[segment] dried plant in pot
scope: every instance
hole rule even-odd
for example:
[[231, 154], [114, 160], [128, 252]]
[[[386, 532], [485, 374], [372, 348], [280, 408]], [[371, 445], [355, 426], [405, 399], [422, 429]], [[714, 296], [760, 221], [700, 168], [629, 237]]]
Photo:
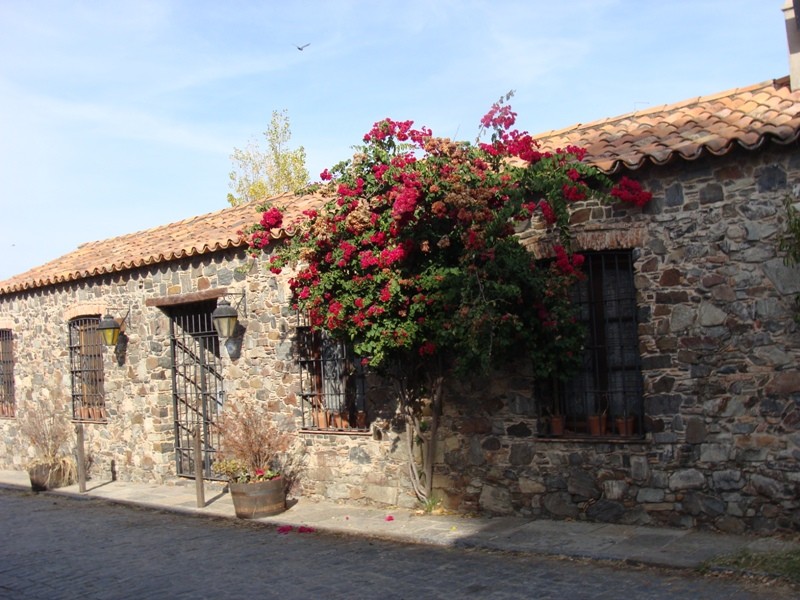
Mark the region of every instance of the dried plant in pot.
[[71, 449], [73, 432], [68, 416], [52, 401], [42, 400], [29, 406], [20, 414], [20, 432], [30, 443], [34, 451], [34, 456], [27, 466], [33, 491], [41, 491], [71, 485], [77, 479], [77, 464]]
[[259, 518], [280, 513], [286, 509], [286, 494], [296, 474], [292, 452], [292, 437], [285, 432], [280, 431], [271, 418], [265, 411], [251, 404], [245, 404], [227, 408], [218, 424], [221, 436], [221, 447], [217, 459], [212, 466], [213, 470], [227, 479], [237, 517], [244, 518]]

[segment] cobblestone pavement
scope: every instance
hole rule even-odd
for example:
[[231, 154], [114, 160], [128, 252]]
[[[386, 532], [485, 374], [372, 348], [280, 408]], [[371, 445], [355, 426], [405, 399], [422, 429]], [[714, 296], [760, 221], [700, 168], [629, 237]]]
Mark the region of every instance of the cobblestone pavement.
[[697, 576], [693, 574], [489, 552], [392, 543], [361, 538], [305, 532], [280, 533], [276, 528], [246, 521], [200, 518], [109, 504], [99, 501], [0, 489], [0, 598], [27, 600], [38, 599], [124, 599], [279, 598], [283, 599], [330, 598], [408, 599], [459, 598], [501, 599], [506, 598], [636, 598], [640, 600], [675, 598], [709, 599], [796, 598], [787, 588], [763, 587], [741, 580]]

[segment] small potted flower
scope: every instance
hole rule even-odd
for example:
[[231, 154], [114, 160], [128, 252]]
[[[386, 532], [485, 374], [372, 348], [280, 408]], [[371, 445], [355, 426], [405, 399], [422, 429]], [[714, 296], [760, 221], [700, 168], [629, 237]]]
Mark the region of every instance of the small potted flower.
[[280, 454], [288, 449], [288, 437], [285, 433], [279, 432], [268, 416], [251, 405], [236, 406], [225, 412], [219, 424], [222, 442], [218, 458], [212, 465], [213, 470], [227, 479], [237, 518], [252, 519], [278, 514], [286, 509], [286, 482], [280, 471]]

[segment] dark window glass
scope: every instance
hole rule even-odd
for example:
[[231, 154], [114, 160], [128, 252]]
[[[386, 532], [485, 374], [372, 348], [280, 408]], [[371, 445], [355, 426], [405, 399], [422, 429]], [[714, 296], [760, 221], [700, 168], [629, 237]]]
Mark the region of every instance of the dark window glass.
[[617, 252], [587, 252], [584, 265], [585, 279], [577, 283], [572, 294], [579, 311], [579, 318], [586, 328], [586, 338], [581, 370], [567, 382], [541, 386], [537, 392], [542, 400], [550, 421], [553, 415], [563, 416], [566, 433], [597, 435], [639, 435], [642, 431], [642, 382], [638, 338], [636, 295], [634, 284], [633, 259], [630, 251]]

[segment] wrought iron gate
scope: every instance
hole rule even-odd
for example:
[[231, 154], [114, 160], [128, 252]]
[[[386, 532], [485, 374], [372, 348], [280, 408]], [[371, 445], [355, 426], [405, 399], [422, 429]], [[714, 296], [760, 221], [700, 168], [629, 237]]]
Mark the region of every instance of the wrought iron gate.
[[223, 381], [220, 358], [220, 342], [213, 325], [211, 314], [215, 306], [215, 301], [179, 305], [169, 309], [172, 368], [173, 405], [175, 418], [175, 451], [177, 475], [194, 477], [196, 466], [194, 446], [196, 429], [200, 427], [202, 456], [200, 462], [204, 478], [213, 479], [220, 478], [210, 470], [219, 446], [219, 432], [215, 425], [224, 401]]

